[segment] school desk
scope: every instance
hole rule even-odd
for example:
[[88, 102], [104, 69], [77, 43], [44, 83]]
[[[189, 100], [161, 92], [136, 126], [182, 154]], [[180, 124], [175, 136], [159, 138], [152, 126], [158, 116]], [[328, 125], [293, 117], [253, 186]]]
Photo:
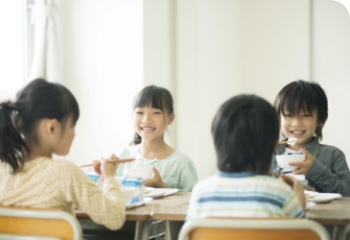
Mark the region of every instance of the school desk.
[[[126, 220], [131, 221], [137, 221], [137, 226], [144, 222], [141, 232], [137, 231], [137, 234], [143, 235], [145, 240], [147, 237], [147, 228], [152, 220], [167, 220], [167, 227], [169, 231], [169, 235], [167, 239], [176, 239], [177, 233], [181, 226], [183, 221], [185, 221], [186, 214], [191, 193], [187, 192], [180, 192], [173, 195], [166, 197], [152, 200], [143, 206], [132, 209], [126, 211]], [[350, 197], [344, 197], [324, 204], [318, 204], [307, 211], [307, 218], [318, 222], [322, 224], [335, 226], [334, 232], [339, 236], [344, 232], [346, 225], [350, 224]], [[77, 218], [89, 218], [87, 214], [80, 212], [76, 212]]]

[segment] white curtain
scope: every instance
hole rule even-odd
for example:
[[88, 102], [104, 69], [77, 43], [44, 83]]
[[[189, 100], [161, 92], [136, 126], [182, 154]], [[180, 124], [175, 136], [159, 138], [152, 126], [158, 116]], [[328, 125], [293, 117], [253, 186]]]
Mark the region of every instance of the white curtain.
[[57, 17], [54, 5], [53, 0], [34, 0], [34, 3], [32, 7], [32, 22], [34, 25], [34, 52], [32, 64], [30, 74], [30, 80], [38, 78], [42, 78], [46, 79], [51, 82], [56, 82], [64, 84], [62, 63], [62, 59], [58, 42], [57, 33], [57, 28], [55, 21]]

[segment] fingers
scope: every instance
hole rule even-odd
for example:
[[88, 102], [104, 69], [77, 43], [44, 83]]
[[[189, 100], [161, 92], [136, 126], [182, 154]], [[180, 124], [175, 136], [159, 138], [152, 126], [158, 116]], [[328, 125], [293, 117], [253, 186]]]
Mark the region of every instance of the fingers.
[[305, 158], [310, 158], [308, 157], [312, 156], [307, 150], [303, 149], [299, 150], [307, 157]]
[[152, 170], [155, 176], [158, 175], [156, 176], [160, 176], [160, 175], [157, 169], [156, 169], [153, 165]]
[[106, 160], [109, 161], [119, 160], [119, 156], [118, 158], [114, 153], [110, 156], [111, 157]]
[[98, 174], [101, 175], [102, 173], [100, 168], [100, 164], [99, 166], [93, 166], [94, 171]]
[[308, 164], [304, 162], [290, 162], [289, 165], [291, 166], [300, 167], [298, 168], [303, 167], [304, 167]]
[[303, 168], [292, 171], [292, 173], [296, 175], [300, 174], [305, 175], [306, 173], [305, 169], [301, 169]]

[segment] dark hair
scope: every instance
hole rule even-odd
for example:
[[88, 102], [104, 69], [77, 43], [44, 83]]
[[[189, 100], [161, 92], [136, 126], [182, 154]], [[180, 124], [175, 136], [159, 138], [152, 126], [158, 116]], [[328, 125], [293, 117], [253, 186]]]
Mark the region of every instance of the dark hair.
[[276, 98], [274, 103], [274, 107], [277, 113], [279, 120], [281, 114], [285, 117], [285, 109], [293, 116], [299, 116], [300, 111], [308, 112], [312, 114], [314, 110], [317, 114], [317, 122], [324, 124], [321, 126], [317, 126], [316, 131], [316, 135], [319, 140], [323, 139], [322, 138], [322, 129], [328, 117], [328, 102], [327, 97], [324, 91], [319, 84], [302, 80], [298, 80], [290, 83], [283, 88], [278, 94]]
[[12, 168], [13, 173], [18, 173], [23, 166], [24, 162], [30, 151], [27, 145], [27, 141], [37, 141], [36, 136], [36, 130], [39, 120], [46, 118], [52, 119], [56, 119], [65, 125], [67, 120], [71, 115], [74, 126], [79, 117], [79, 107], [77, 101], [69, 90], [60, 84], [48, 82], [42, 79], [38, 79], [31, 82], [22, 90], [18, 94], [15, 102], [8, 101], [0, 104], [0, 161], [8, 163]]
[[277, 115], [272, 106], [265, 100], [259, 97], [252, 95], [238, 95], [227, 100], [219, 109], [214, 118], [211, 130], [217, 155], [219, 170], [225, 172], [241, 172], [249, 170], [259, 174], [267, 174], [270, 167], [272, 157], [279, 135], [279, 127]]
[[[154, 85], [150, 85], [143, 88], [135, 97], [133, 104], [133, 110], [147, 106], [158, 109], [162, 110], [162, 111], [167, 113], [168, 116], [174, 113], [174, 104], [172, 96], [170, 92], [165, 88], [158, 86]], [[132, 140], [131, 145], [135, 145], [140, 144], [142, 140], [140, 135], [138, 135], [135, 131], [133, 142]]]

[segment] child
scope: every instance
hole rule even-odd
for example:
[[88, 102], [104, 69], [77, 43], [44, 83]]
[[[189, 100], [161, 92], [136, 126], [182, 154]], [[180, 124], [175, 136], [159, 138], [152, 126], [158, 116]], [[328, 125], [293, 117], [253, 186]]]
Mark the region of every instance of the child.
[[[317, 192], [339, 193], [346, 197], [350, 195], [350, 174], [349, 169], [342, 151], [335, 147], [321, 144], [318, 143], [322, 138], [322, 129], [328, 117], [328, 103], [326, 95], [322, 88], [316, 83], [311, 83], [299, 80], [291, 83], [285, 86], [277, 95], [274, 105], [278, 115], [282, 132], [286, 140], [292, 137], [297, 139], [296, 143], [292, 146], [284, 144], [278, 146], [276, 154], [282, 154], [288, 152], [300, 151], [304, 153], [306, 157], [305, 162], [297, 163], [290, 163], [291, 166], [295, 166], [300, 168], [291, 173], [305, 175], [309, 185], [315, 188]], [[272, 164], [273, 171], [278, 172], [284, 172], [277, 164], [275, 157], [273, 157]]]
[[272, 106], [266, 101], [254, 95], [239, 95], [228, 100], [221, 106], [216, 114], [212, 124], [212, 134], [217, 155], [217, 164], [220, 171], [215, 175], [199, 182], [193, 189], [187, 214], [186, 221], [202, 218], [213, 217], [304, 217], [303, 209], [305, 205], [305, 198], [302, 185], [295, 179], [282, 175], [283, 181], [267, 176], [270, 167], [271, 157], [278, 141], [279, 128], [277, 116]]
[[37, 79], [28, 84], [18, 95], [15, 102], [5, 102], [0, 104], [0, 205], [40, 208], [55, 208], [74, 214], [75, 209], [81, 210], [89, 215], [93, 221], [114, 230], [121, 228], [125, 220], [125, 207], [122, 195], [114, 176], [117, 166], [102, 160], [101, 172], [104, 179], [104, 192], [79, 169], [76, 165], [71, 162], [63, 160], [56, 161], [52, 160], [52, 154], [67, 155], [75, 135], [74, 131], [75, 125], [79, 117], [79, 108], [76, 100], [70, 91], [60, 84], [50, 83], [41, 79]]
[[192, 161], [185, 155], [166, 144], [164, 140], [164, 135], [168, 126], [172, 124], [175, 118], [172, 96], [168, 90], [159, 86], [151, 85], [142, 89], [135, 98], [133, 105], [132, 119], [135, 132], [135, 136], [131, 146], [121, 150], [120, 159], [133, 158], [141, 159], [143, 160], [128, 163], [120, 164], [117, 174], [122, 177], [124, 169], [137, 168], [153, 168], [154, 178], [145, 181], [145, 186], [160, 188], [178, 188], [182, 191], [191, 191], [194, 185], [198, 180], [196, 169]]

